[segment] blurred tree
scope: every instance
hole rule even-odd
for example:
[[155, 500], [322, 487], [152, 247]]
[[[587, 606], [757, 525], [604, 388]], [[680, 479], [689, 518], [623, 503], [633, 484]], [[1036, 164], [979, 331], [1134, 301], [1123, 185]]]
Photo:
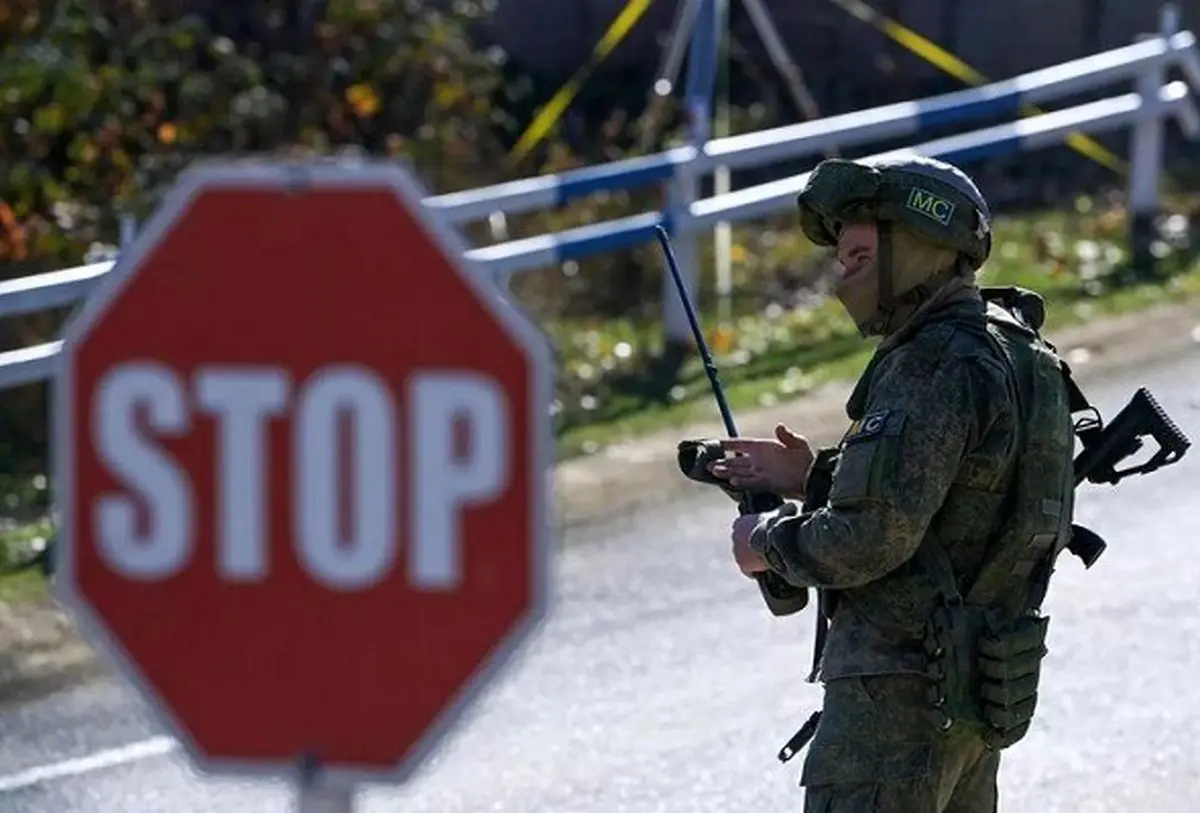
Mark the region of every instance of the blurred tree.
[[[491, 10], [487, 0], [454, 0], [453, 4], [405, 0], [5, 0], [0, 3], [0, 276], [11, 278], [78, 264], [114, 241], [122, 212], [145, 218], [178, 171], [193, 159], [207, 154], [325, 154], [349, 148], [407, 159], [432, 190], [443, 191], [499, 181], [504, 173], [505, 133], [516, 128], [508, 120], [502, 51], [475, 47], [468, 26]], [[0, 411], [0, 472], [41, 467], [44, 444], [44, 386], [3, 393]], [[45, 341], [55, 333], [63, 313], [37, 315], [0, 324], [1, 350]]]

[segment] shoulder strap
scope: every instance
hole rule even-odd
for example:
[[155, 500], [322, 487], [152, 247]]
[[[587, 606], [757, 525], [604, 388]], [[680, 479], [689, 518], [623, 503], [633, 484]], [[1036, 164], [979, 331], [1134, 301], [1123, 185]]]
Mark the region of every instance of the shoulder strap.
[[[1045, 317], [1044, 303], [1041, 297], [1035, 293], [1017, 286], [980, 286], [980, 292], [984, 301], [998, 305], [1000, 310], [988, 309], [988, 320], [994, 324], [1009, 326], [1027, 332], [1057, 355], [1057, 348], [1040, 333]], [[1069, 365], [1059, 356], [1058, 361], [1067, 389], [1071, 413], [1092, 410], [1091, 406], [1074, 380]]]

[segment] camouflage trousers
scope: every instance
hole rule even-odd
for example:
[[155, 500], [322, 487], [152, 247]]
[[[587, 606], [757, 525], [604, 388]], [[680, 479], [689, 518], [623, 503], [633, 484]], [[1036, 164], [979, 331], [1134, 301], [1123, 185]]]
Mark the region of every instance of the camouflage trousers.
[[926, 699], [927, 681], [915, 675], [890, 675], [833, 679], [827, 683], [821, 719], [805, 761], [801, 781], [805, 789], [805, 813], [996, 813], [998, 801], [997, 781], [1000, 753], [988, 750], [977, 735], [956, 725], [947, 732], [939, 731]]

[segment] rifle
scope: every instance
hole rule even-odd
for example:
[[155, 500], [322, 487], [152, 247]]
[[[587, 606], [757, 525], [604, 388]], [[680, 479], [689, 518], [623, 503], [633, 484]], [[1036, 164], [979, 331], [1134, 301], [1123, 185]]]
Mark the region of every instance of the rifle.
[[[1076, 433], [1084, 447], [1074, 461], [1076, 486], [1086, 481], [1098, 484], [1115, 484], [1128, 476], [1145, 474], [1179, 461], [1190, 446], [1190, 442], [1149, 391], [1143, 387], [1137, 390], [1130, 400], [1106, 426], [1095, 407], [1088, 408], [1094, 414], [1090, 421], [1080, 421], [1076, 426]], [[1143, 437], [1155, 439], [1157, 449], [1147, 462], [1118, 469], [1117, 464], [1134, 455], [1143, 447]]]
[[[1074, 430], [1082, 445], [1082, 450], [1073, 460], [1075, 486], [1088, 482], [1114, 485], [1126, 477], [1136, 474], [1145, 474], [1179, 461], [1190, 446], [1189, 440], [1146, 388], [1139, 388], [1124, 408], [1106, 425], [1099, 412], [1086, 398], [1075, 381], [1067, 364], [1060, 361], [1071, 414], [1084, 414], [1074, 425]], [[980, 288], [984, 300], [999, 304], [1036, 334], [1044, 324], [1045, 312], [1043, 299], [1032, 291], [1016, 286]], [[1081, 559], [1086, 569], [1090, 568], [1108, 546], [1094, 531], [1076, 524], [1071, 527], [1072, 537], [1066, 549]], [[1158, 448], [1145, 463], [1118, 469], [1117, 465], [1142, 450], [1144, 438], [1154, 438]]]
[[[1106, 426], [1098, 410], [1089, 404], [1068, 374], [1068, 389], [1090, 416], [1076, 421], [1075, 432], [1083, 447], [1073, 462], [1076, 487], [1084, 482], [1114, 485], [1127, 476], [1146, 474], [1179, 461], [1190, 446], [1190, 441], [1146, 388], [1139, 388], [1127, 403]], [[1090, 568], [1108, 546], [1097, 534], [1082, 526], [1072, 524], [1072, 537], [1067, 549], [1081, 560], [1086, 568]], [[1118, 469], [1117, 465], [1139, 452], [1144, 447], [1144, 438], [1152, 438], [1157, 444], [1156, 450], [1145, 463], [1131, 465]]]
[[[717, 485], [737, 501], [740, 514], [761, 513], [774, 510], [784, 505], [784, 500], [777, 494], [759, 490], [737, 490], [708, 473], [707, 466], [725, 456], [719, 440], [689, 440], [680, 443], [678, 449], [678, 463], [685, 476], [702, 483]], [[717, 369], [710, 353], [681, 275], [665, 227], [656, 226], [656, 236], [662, 249], [686, 314], [727, 434], [731, 439], [739, 436], [735, 421], [724, 394]], [[754, 575], [767, 608], [776, 616], [788, 616], [800, 611], [807, 606], [808, 594], [807, 589], [794, 587], [772, 571]]]

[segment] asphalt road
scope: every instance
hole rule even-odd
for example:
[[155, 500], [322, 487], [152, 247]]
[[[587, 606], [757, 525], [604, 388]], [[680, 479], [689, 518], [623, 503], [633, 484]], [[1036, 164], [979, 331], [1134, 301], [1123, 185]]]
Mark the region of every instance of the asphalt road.
[[[630, 517], [573, 541], [559, 556], [557, 609], [524, 656], [413, 781], [402, 790], [372, 789], [362, 795], [360, 809], [371, 811], [542, 811], [558, 813], [799, 810], [802, 803], [796, 780], [800, 759], [781, 767], [773, 754], [819, 701], [819, 689], [803, 682], [810, 654], [811, 616], [784, 623], [765, 614], [753, 585], [737, 574], [728, 555], [727, 530], [733, 512], [723, 496], [699, 493], [691, 500], [670, 505], [657, 517]], [[1200, 449], [1174, 468], [1112, 487], [1084, 487], [1078, 517], [1107, 536], [1111, 548], [1090, 574], [1066, 556], [1047, 604], [1052, 620], [1040, 718], [1030, 735], [1007, 756], [1002, 772], [1002, 809], [1065, 813], [1139, 810], [1166, 813], [1200, 812], [1200, 500]], [[199, 777], [129, 689], [104, 681], [0, 713], [0, 809], [8, 813], [168, 813], [287, 810], [293, 798], [285, 785]], [[1140, 384], [1148, 384], [1194, 440], [1200, 441], [1200, 349], [1091, 388], [1093, 400], [1110, 416]]]

